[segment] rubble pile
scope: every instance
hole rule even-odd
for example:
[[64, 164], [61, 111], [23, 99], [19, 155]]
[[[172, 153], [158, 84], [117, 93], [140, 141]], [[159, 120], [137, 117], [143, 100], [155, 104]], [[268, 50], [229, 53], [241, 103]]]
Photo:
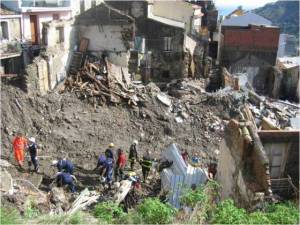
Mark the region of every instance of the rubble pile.
[[76, 74], [71, 75], [66, 79], [65, 84], [65, 89], [76, 93], [77, 96], [83, 98], [91, 98], [91, 102], [94, 104], [101, 105], [111, 103], [117, 103], [126, 102], [130, 105], [137, 105], [137, 98], [134, 90], [131, 84], [130, 78], [130, 74], [128, 74], [127, 68], [120, 67], [115, 65], [111, 63], [106, 59], [100, 60], [94, 57], [87, 57], [83, 66]]
[[270, 99], [258, 95], [252, 91], [248, 91], [248, 97], [249, 107], [255, 119], [255, 123], [258, 128], [263, 130], [296, 129], [291, 122], [291, 119], [296, 118], [298, 112], [300, 108], [300, 106], [295, 104], [290, 103], [287, 101], [285, 101]]

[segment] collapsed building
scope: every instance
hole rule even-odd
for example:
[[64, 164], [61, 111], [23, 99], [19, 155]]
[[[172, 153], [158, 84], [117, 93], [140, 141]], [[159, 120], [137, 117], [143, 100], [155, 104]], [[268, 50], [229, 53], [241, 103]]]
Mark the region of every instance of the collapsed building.
[[299, 182], [299, 173], [298, 169], [299, 161], [299, 130], [292, 131], [280, 130], [257, 130], [255, 126], [252, 122], [248, 121], [239, 122], [235, 120], [231, 120], [227, 126], [225, 132], [225, 138], [220, 146], [220, 150], [217, 179], [222, 186], [221, 197], [224, 198], [232, 197], [240, 206], [250, 209], [257, 207], [264, 201], [274, 201], [274, 199], [289, 198], [297, 196], [298, 190], [297, 185]]
[[249, 83], [259, 92], [265, 94], [265, 90], [267, 90], [268, 80], [268, 75], [270, 70], [276, 63], [279, 33], [279, 28], [275, 27], [268, 27], [262, 26], [251, 25], [244, 27], [239, 26], [237, 27], [222, 27], [223, 36], [222, 47], [221, 65], [227, 68], [229, 72], [235, 74], [242, 73], [246, 73]]
[[[25, 82], [28, 93], [45, 95], [64, 81], [61, 89], [70, 93], [53, 92], [42, 100], [29, 98], [9, 93], [15, 102], [12, 106], [7, 105], [6, 121], [14, 120], [9, 115], [13, 113], [21, 117], [22, 129], [42, 134], [40, 140], [46, 146], [42, 149], [48, 154], [64, 154], [80, 163], [84, 162], [90, 167], [90, 160], [99, 153], [99, 143], [110, 142], [112, 137], [119, 146], [128, 146], [128, 140], [138, 137], [146, 148], [160, 150], [165, 148], [167, 142], [176, 141], [189, 150], [201, 155], [203, 162], [214, 155], [211, 151], [220, 140], [219, 136], [226, 135], [220, 147], [217, 178], [222, 186], [222, 198], [231, 197], [243, 207], [251, 208], [261, 201], [273, 199], [276, 193], [281, 196], [295, 194], [299, 180], [298, 168], [299, 164], [299, 131], [291, 123], [291, 118], [295, 118], [299, 106], [290, 103], [270, 101], [250, 90], [241, 88], [241, 72], [248, 82], [258, 91], [279, 96], [281, 91], [289, 90], [289, 94], [299, 90], [297, 67], [287, 65], [287, 61], [279, 60], [278, 65], [285, 71], [282, 75], [274, 69], [279, 31], [277, 27], [243, 24], [216, 28], [217, 11], [209, 1], [196, 1], [192, 4], [180, 1], [170, 6], [168, 2], [158, 1], [106, 1], [84, 10], [74, 19], [47, 21], [42, 24], [42, 36], [38, 38], [42, 51], [25, 69]], [[171, 203], [179, 208], [181, 185], [199, 184], [206, 182], [206, 174], [199, 168], [195, 169], [185, 165], [177, 149], [173, 167], [164, 171], [163, 175], [162, 186], [168, 190], [172, 189], [168, 196]], [[222, 70], [223, 84], [226, 88], [215, 93], [205, 93], [205, 81], [201, 80], [195, 81], [182, 78], [209, 78], [218, 47], [221, 49], [221, 64], [230, 71]], [[80, 186], [99, 184], [96, 176], [90, 176], [85, 173], [89, 168], [79, 168]], [[131, 80], [139, 80], [139, 75], [145, 83], [149, 81], [166, 81], [166, 86], [172, 98], [161, 91], [155, 84], [143, 85]], [[7, 122], [8, 126], [4, 128], [6, 153], [8, 152], [13, 126]], [[132, 111], [125, 107], [102, 108], [103, 103], [126, 103]], [[252, 103], [247, 110], [241, 109], [246, 91]], [[46, 186], [50, 180], [39, 175], [37, 185]], [[84, 103], [90, 96], [94, 107], [89, 108]], [[26, 115], [33, 107], [35, 115]], [[235, 118], [242, 110], [242, 118]], [[222, 37], [221, 41], [216, 37], [219, 33]], [[224, 135], [223, 126], [228, 123]], [[282, 79], [286, 84], [281, 87]], [[61, 153], [61, 145], [65, 152]], [[212, 113], [210, 107], [215, 108]]]

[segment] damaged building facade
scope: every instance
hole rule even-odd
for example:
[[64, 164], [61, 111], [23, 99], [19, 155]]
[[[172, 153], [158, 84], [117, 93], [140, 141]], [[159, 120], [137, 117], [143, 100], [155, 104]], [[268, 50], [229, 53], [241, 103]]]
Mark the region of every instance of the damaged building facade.
[[247, 74], [248, 81], [257, 91], [263, 94], [266, 94], [269, 76], [268, 75], [272, 68], [276, 63], [279, 35], [280, 31], [278, 27], [270, 27], [264, 26], [251, 25], [244, 27], [234, 26], [222, 26], [222, 36], [223, 34], [222, 42], [221, 65], [227, 68], [230, 73], [235, 74]]
[[75, 25], [78, 35], [78, 44], [83, 37], [89, 40], [89, 44], [87, 50], [92, 54], [102, 59], [104, 55], [108, 57], [109, 61], [115, 64], [122, 66], [127, 67], [130, 56], [130, 50], [133, 46], [134, 34], [134, 19], [131, 17], [122, 13], [106, 4], [101, 4], [88, 10], [81, 14], [76, 18]]
[[22, 51], [20, 42], [21, 38], [21, 15], [17, 12], [9, 9], [5, 7], [1, 3], [0, 16], [1, 23], [0, 38], [0, 57], [1, 61], [0, 74], [19, 74], [21, 71], [21, 65], [23, 64], [22, 55]]
[[[134, 18], [135, 23], [134, 42], [134, 47], [131, 51], [131, 57], [130, 62], [133, 67], [133, 73], [141, 73], [145, 80], [154, 79], [152, 80], [162, 79], [169, 80], [174, 78], [187, 77], [200, 77], [204, 72], [205, 56], [208, 55], [207, 43], [209, 32], [202, 32], [204, 29], [203, 20], [205, 27], [212, 23], [205, 22], [204, 18], [208, 18], [208, 14], [204, 14], [201, 4], [191, 3], [183, 1], [175, 1], [171, 6], [168, 2], [158, 1], [106, 1], [107, 4]], [[217, 15], [214, 17], [217, 22]]]
[[240, 206], [251, 210], [256, 208], [264, 201], [272, 202], [276, 196], [282, 198], [290, 198], [299, 192], [296, 186], [299, 182], [299, 148], [299, 130], [274, 130], [270, 129], [258, 130], [252, 122], [246, 121], [239, 122], [236, 120], [231, 120], [225, 129], [225, 137], [223, 141], [220, 145], [220, 154], [218, 157], [218, 168], [217, 179], [221, 185], [221, 198], [225, 199], [229, 197], [234, 199], [236, 203]]

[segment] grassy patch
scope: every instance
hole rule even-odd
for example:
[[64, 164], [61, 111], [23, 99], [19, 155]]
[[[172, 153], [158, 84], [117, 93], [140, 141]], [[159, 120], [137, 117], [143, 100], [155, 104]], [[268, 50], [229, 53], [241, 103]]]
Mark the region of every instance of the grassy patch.
[[19, 224], [21, 223], [19, 213], [14, 209], [9, 209], [1, 207], [0, 208], [0, 224]]

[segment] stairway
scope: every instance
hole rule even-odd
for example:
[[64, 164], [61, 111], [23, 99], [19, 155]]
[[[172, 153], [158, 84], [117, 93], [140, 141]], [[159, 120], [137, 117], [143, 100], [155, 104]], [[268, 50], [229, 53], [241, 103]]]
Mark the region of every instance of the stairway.
[[74, 52], [72, 55], [72, 57], [70, 63], [69, 70], [69, 74], [76, 74], [79, 68], [81, 67], [83, 59], [83, 53], [81, 52]]

